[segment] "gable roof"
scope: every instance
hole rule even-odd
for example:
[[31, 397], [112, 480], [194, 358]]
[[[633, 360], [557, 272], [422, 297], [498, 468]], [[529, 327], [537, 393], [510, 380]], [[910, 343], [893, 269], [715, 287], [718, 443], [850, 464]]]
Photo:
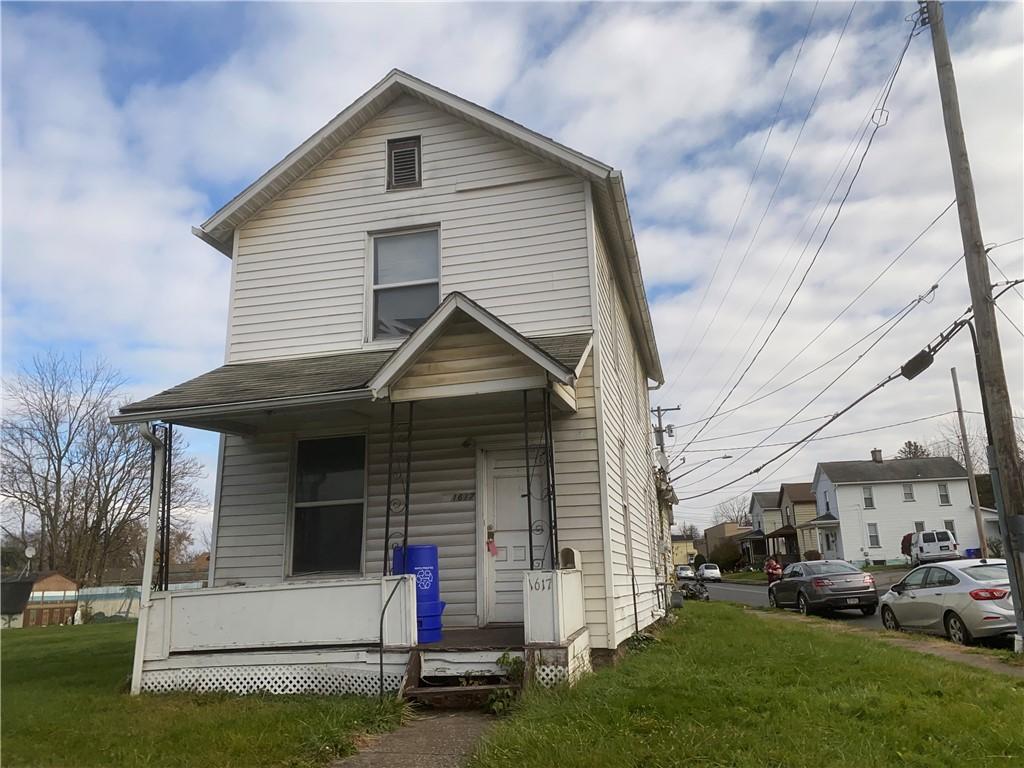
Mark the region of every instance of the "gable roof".
[[423, 324], [418, 327], [394, 352], [366, 384], [375, 398], [382, 389], [396, 382], [421, 353], [440, 335], [447, 321], [458, 312], [465, 314], [537, 365], [563, 384], [571, 384], [575, 376], [575, 370], [566, 366], [500, 319], [460, 292], [451, 292]]
[[817, 471], [826, 475], [834, 483], [881, 482], [890, 482], [925, 479], [944, 479], [967, 478], [967, 471], [952, 457], [928, 457], [926, 458], [894, 459], [877, 462], [871, 460], [828, 462], [819, 463]]
[[644, 340], [643, 351], [649, 378], [659, 383], [664, 380], [645, 291], [624, 184], [621, 172], [504, 117], [394, 68], [390, 73], [231, 200], [199, 227], [193, 227], [193, 234], [231, 258], [233, 233], [242, 224], [343, 144], [399, 96], [408, 94], [517, 146], [590, 182], [596, 211], [601, 220], [627, 296], [638, 320], [637, 335]]
[[762, 510], [775, 510], [779, 509], [778, 502], [778, 494], [775, 492], [753, 492], [751, 498], [751, 504], [750, 508], [752, 511], [755, 500]]
[[776, 506], [781, 507], [783, 495], [787, 495], [792, 503], [815, 503], [816, 499], [812, 489], [812, 483], [784, 483], [780, 485], [780, 490], [777, 497], [778, 500]]

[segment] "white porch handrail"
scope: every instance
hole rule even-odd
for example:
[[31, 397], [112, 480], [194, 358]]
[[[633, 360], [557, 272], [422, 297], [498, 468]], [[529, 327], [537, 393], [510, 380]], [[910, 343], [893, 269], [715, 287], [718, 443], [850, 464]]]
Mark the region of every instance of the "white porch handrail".
[[145, 661], [165, 659], [172, 654], [348, 645], [375, 646], [380, 642], [380, 618], [382, 607], [398, 582], [398, 586], [386, 612], [384, 623], [384, 648], [410, 648], [417, 643], [415, 578], [406, 574], [379, 578], [225, 587], [176, 592], [170, 591], [151, 595], [143, 655]]
[[582, 571], [577, 569], [523, 571], [524, 624], [525, 640], [527, 644], [553, 644], [564, 645], [575, 634], [585, 626]]

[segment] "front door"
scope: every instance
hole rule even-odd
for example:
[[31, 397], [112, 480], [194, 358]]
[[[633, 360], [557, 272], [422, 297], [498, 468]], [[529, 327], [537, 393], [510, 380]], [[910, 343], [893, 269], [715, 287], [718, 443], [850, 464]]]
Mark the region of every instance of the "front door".
[[523, 619], [522, 571], [530, 569], [530, 517], [532, 512], [532, 535], [534, 568], [549, 568], [551, 563], [544, 456], [542, 451], [531, 451], [530, 505], [528, 507], [526, 493], [527, 486], [524, 451], [488, 451], [486, 455], [487, 491], [484, 508], [484, 540], [480, 543], [485, 549], [485, 623], [521, 623]]

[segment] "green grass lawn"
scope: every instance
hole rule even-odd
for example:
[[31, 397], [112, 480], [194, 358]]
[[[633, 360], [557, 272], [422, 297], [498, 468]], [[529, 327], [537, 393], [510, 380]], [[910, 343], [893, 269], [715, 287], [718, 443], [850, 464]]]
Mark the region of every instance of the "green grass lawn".
[[126, 693], [132, 660], [135, 624], [114, 624], [5, 630], [2, 637], [2, 672], [0, 676], [3, 710], [0, 725], [3, 766], [159, 766], [217, 768], [224, 766], [305, 768], [326, 765], [332, 758], [354, 751], [353, 735], [390, 729], [400, 721], [401, 706], [391, 698], [382, 708], [375, 700], [352, 697], [248, 696], [169, 694], [132, 697]]
[[766, 574], [760, 571], [742, 571], [733, 573], [723, 573], [723, 581], [728, 582], [747, 582], [767, 584], [767, 578]]
[[827, 628], [763, 619], [734, 605], [692, 602], [679, 612], [679, 622], [661, 633], [659, 643], [583, 680], [574, 688], [550, 692], [531, 690], [515, 714], [497, 726], [474, 758], [473, 768], [557, 766], [563, 768], [698, 766], [794, 768], [889, 766], [1024, 766], [1024, 682], [893, 647], [871, 637], [832, 633]]

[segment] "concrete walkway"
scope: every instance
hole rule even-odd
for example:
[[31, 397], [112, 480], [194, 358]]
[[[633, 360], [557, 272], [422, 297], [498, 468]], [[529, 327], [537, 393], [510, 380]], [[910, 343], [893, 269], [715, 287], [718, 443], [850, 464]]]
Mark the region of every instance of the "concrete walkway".
[[374, 737], [355, 755], [332, 763], [330, 768], [459, 768], [465, 765], [480, 740], [495, 721], [493, 717], [477, 712], [455, 711], [431, 711], [417, 717], [393, 732]]

